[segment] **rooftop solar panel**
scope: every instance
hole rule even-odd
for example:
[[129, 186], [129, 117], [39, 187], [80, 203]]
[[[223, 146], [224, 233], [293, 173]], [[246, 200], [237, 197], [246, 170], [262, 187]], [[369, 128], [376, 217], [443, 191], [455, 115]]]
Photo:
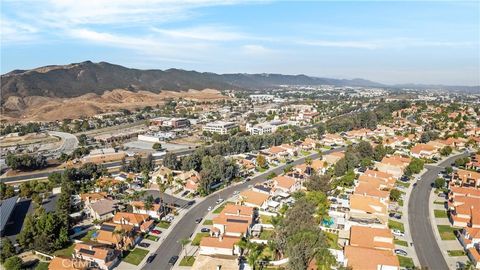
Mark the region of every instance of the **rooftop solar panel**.
[[227, 218], [227, 222], [243, 223], [248, 223], [248, 222], [247, 220], [233, 219]]
[[94, 255], [95, 253], [95, 251], [93, 250], [85, 249], [81, 248], [83, 249], [80, 249], [80, 253], [86, 253], [84, 254]]

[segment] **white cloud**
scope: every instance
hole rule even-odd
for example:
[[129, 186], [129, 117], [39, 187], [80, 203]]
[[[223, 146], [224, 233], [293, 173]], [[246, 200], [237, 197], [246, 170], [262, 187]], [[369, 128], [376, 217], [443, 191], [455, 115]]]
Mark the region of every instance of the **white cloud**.
[[242, 46], [243, 52], [246, 54], [258, 55], [262, 55], [269, 54], [274, 52], [274, 50], [267, 48], [261, 45], [251, 44], [247, 45]]
[[409, 38], [393, 38], [391, 39], [363, 40], [354, 41], [350, 40], [344, 41], [316, 40], [311, 40], [299, 41], [298, 44], [311, 46], [328, 47], [344, 48], [367, 49], [374, 50], [372, 49], [395, 48], [424, 47], [469, 47], [478, 46], [478, 43], [457, 41], [459, 42], [432, 41], [419, 39]]
[[11, 43], [19, 43], [28, 42], [32, 40], [38, 31], [36, 28], [28, 24], [18, 22], [8, 19], [3, 15], [0, 20], [0, 26], [1, 38], [2, 42]]
[[188, 28], [172, 29], [164, 29], [153, 27], [153, 31], [170, 37], [177, 38], [194, 39], [198, 40], [213, 41], [231, 41], [247, 39], [254, 39], [254, 37], [248, 35], [243, 33], [237, 32], [233, 29], [228, 27], [220, 26], [208, 25], [200, 26]]

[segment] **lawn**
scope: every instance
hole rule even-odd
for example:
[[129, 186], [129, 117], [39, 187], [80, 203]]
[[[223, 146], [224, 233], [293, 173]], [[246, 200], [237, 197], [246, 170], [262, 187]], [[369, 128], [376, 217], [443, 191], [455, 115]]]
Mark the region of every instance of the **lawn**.
[[338, 234], [328, 232], [324, 232], [325, 236], [327, 237], [327, 241], [329, 245], [329, 248], [336, 249], [336, 250], [340, 250], [341, 248], [338, 244]]
[[301, 153], [303, 156], [307, 156], [311, 154], [309, 151], [302, 150]]
[[437, 227], [438, 229], [442, 240], [456, 240], [456, 236], [455, 236], [454, 232], [456, 229], [448, 225], [437, 225]]
[[397, 181], [396, 180], [396, 185], [398, 186], [402, 186], [406, 188], [408, 188], [410, 185], [411, 184], [407, 182]]
[[86, 242], [92, 241], [92, 238], [93, 234], [98, 230], [93, 229], [95, 230], [91, 230], [87, 232], [87, 234], [80, 239], [81, 241]]
[[272, 224], [272, 217], [267, 215], [260, 215], [260, 222], [263, 224]]
[[257, 165], [256, 170], [259, 172], [264, 172], [268, 169], [266, 168], [258, 167]]
[[443, 205], [446, 203], [443, 201], [434, 201], [434, 204]]
[[408, 257], [401, 256], [397, 256], [399, 260], [400, 266], [403, 267], [408, 268], [412, 268], [414, 267], [414, 263], [412, 259]]
[[154, 242], [158, 241], [159, 237], [152, 235], [147, 235], [146, 239], [153, 241], [156, 241]]
[[71, 245], [63, 249], [55, 251], [53, 255], [57, 256], [68, 257], [72, 257], [73, 251], [74, 253], [74, 248], [75, 244], [73, 242]]
[[396, 245], [400, 245], [403, 246], [408, 247], [408, 242], [406, 241], [395, 239], [394, 242]]
[[399, 199], [397, 202], [399, 206], [403, 206], [404, 204], [404, 203], [403, 199]]
[[220, 214], [223, 209], [224, 209], [227, 204], [233, 204], [233, 202], [226, 202], [222, 204], [212, 212], [215, 214]]
[[140, 263], [146, 255], [147, 255], [149, 251], [144, 249], [136, 248], [127, 253], [123, 260], [128, 263], [135, 265], [139, 265]]
[[36, 265], [35, 270], [48, 270], [49, 264], [48, 262], [40, 262]]
[[179, 264], [179, 266], [185, 266], [189, 267], [193, 266], [193, 265], [195, 261], [195, 256], [187, 256], [183, 257]]
[[208, 226], [209, 225], [213, 225], [213, 221], [211, 220], [207, 220], [209, 219], [205, 220], [204, 221], [202, 224]]
[[464, 250], [448, 250], [447, 252], [449, 256], [465, 256], [466, 254]]
[[447, 212], [444, 210], [434, 210], [434, 214], [435, 218], [448, 218]]
[[191, 245], [195, 246], [199, 246], [201, 241], [203, 237], [209, 236], [209, 233], [197, 233], [191, 243]]
[[156, 226], [157, 226], [164, 229], [168, 229], [170, 227], [171, 223], [167, 221], [163, 221], [163, 220], [159, 222]]
[[259, 236], [260, 239], [265, 240], [269, 240], [273, 238], [274, 232], [273, 230], [262, 230], [262, 231]]
[[388, 220], [388, 227], [391, 229], [395, 229], [401, 231], [401, 232], [405, 232], [403, 223], [396, 221], [392, 220]]

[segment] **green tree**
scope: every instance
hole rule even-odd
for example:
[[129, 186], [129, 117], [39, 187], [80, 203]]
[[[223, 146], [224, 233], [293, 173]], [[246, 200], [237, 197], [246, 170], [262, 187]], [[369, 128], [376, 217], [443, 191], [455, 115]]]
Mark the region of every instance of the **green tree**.
[[398, 202], [400, 200], [402, 193], [397, 189], [391, 189], [390, 192], [389, 198], [391, 201]]
[[258, 154], [256, 158], [256, 162], [259, 167], [264, 169], [267, 168], [267, 162], [265, 156], [261, 154]]
[[449, 156], [452, 152], [453, 151], [452, 147], [448, 146], [443, 147], [440, 151], [440, 154], [443, 156]]
[[2, 245], [0, 256], [0, 261], [1, 263], [5, 262], [6, 259], [15, 255], [16, 253], [15, 247], [13, 245], [10, 239], [8, 238], [4, 238], [0, 240]]
[[4, 267], [9, 270], [20, 270], [22, 269], [22, 265], [23, 263], [22, 259], [17, 256], [12, 256], [5, 260]]
[[161, 150], [162, 149], [162, 145], [159, 143], [155, 143], [151, 146], [153, 147], [151, 148], [157, 151]]
[[446, 183], [445, 179], [441, 177], [437, 177], [434, 183], [434, 184], [437, 189], [440, 189], [445, 187], [445, 183]]

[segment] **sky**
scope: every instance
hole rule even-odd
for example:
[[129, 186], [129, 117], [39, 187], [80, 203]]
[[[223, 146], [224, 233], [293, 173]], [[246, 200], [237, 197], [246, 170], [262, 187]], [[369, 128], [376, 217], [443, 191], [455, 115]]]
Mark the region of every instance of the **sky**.
[[17, 69], [28, 69], [46, 65], [75, 63], [90, 60], [94, 62], [104, 61], [133, 68], [148, 69], [178, 68], [205, 72], [228, 73], [265, 73], [304, 74], [312, 76], [338, 78], [362, 78], [388, 84], [411, 83], [460, 85], [480, 85], [480, 1], [463, 2], [459, 1], [310, 1], [306, 2], [214, 0], [183, 1], [167, 0], [101, 0], [89, 1], [67, 0], [1, 0], [1, 74]]

